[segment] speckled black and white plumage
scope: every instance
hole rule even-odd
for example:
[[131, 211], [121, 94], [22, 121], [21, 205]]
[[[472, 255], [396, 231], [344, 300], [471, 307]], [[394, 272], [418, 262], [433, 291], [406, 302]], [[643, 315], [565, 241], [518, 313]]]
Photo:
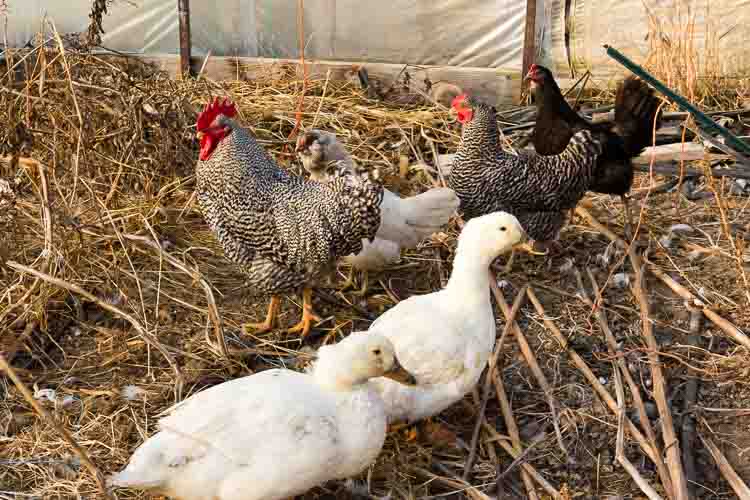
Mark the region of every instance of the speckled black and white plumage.
[[233, 131], [220, 142], [208, 160], [198, 162], [196, 170], [198, 200], [207, 222], [219, 240], [227, 257], [238, 264], [246, 275], [251, 294], [276, 294], [295, 291], [320, 279], [341, 257], [361, 251], [363, 238], [372, 241], [380, 225], [380, 205], [383, 195], [383, 187], [369, 180], [352, 175], [340, 177], [328, 184], [322, 184], [295, 176], [280, 168], [248, 132], [226, 116], [220, 115], [215, 123], [229, 126]]
[[602, 153], [604, 136], [587, 131], [576, 133], [563, 153], [553, 156], [541, 156], [531, 152], [522, 152], [517, 155], [505, 152], [499, 147], [496, 114], [494, 108], [469, 97], [463, 104], [473, 110], [473, 118], [464, 124], [461, 143], [455, 157], [448, 183], [461, 199], [461, 208], [466, 219], [497, 211], [506, 211], [515, 215], [530, 237], [535, 240], [546, 241], [555, 239], [565, 222], [565, 211], [574, 208], [589, 188], [598, 156]]

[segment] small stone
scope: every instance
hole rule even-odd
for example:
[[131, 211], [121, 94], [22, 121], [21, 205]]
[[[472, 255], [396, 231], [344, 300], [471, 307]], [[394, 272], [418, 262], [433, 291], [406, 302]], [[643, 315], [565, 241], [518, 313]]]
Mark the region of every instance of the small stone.
[[120, 394], [123, 399], [130, 401], [139, 400], [144, 399], [145, 395], [147, 395], [147, 391], [137, 386], [133, 385], [126, 385], [121, 388]]

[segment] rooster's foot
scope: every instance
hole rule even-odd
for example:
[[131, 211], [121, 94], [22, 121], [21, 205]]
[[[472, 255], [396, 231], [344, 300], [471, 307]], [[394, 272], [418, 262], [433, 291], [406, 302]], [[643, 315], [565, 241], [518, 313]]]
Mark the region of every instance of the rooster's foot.
[[308, 335], [314, 323], [319, 322], [323, 320], [313, 312], [312, 305], [312, 289], [304, 289], [303, 294], [303, 313], [300, 322], [296, 325], [288, 329], [288, 333], [299, 333], [302, 340]]
[[266, 333], [273, 330], [280, 303], [280, 298], [276, 296], [272, 296], [270, 301], [266, 319], [264, 322], [258, 323], [246, 323], [241, 326], [242, 330], [245, 335], [259, 334]]

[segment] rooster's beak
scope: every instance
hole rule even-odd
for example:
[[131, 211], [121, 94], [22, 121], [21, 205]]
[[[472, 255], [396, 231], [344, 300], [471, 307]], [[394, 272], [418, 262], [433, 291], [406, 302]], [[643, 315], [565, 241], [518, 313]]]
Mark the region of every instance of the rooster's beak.
[[196, 138], [200, 141], [205, 134], [203, 132], [199, 131], [197, 131], [196, 134]]

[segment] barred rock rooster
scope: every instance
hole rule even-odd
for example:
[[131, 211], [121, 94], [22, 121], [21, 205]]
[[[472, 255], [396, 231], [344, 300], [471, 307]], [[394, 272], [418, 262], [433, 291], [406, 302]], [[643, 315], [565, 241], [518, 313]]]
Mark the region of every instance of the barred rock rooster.
[[631, 219], [628, 198], [634, 175], [631, 159], [641, 154], [652, 142], [653, 126], [659, 127], [661, 119], [659, 100], [649, 86], [642, 81], [632, 76], [622, 81], [617, 89], [615, 103], [615, 123], [592, 123], [579, 115], [569, 106], [549, 69], [532, 63], [526, 78], [530, 80], [537, 107], [536, 125], [531, 137], [536, 152], [542, 155], [553, 155], [561, 153], [578, 130], [589, 130], [619, 136], [620, 140], [611, 142], [614, 147], [605, 148], [604, 153], [594, 173], [594, 178], [589, 190], [600, 193], [620, 196], [623, 202], [626, 234], [631, 237]]
[[[373, 242], [364, 242], [362, 251], [355, 255], [348, 255], [344, 260], [352, 266], [352, 271], [342, 289], [352, 285], [355, 268], [364, 272], [363, 288], [356, 294], [363, 295], [367, 287], [367, 271], [379, 271], [399, 260], [402, 248], [415, 248], [420, 241], [441, 229], [456, 211], [459, 205], [459, 200], [454, 191], [448, 188], [434, 188], [416, 196], [403, 198], [385, 189], [381, 209], [381, 224]], [[303, 167], [310, 173], [310, 178], [319, 182], [328, 182], [333, 179], [340, 173], [356, 173], [357, 167], [334, 133], [313, 129], [299, 136], [297, 143], [297, 152]], [[328, 172], [333, 165], [333, 174]]]
[[198, 200], [208, 224], [219, 240], [227, 257], [239, 265], [255, 293], [272, 295], [267, 316], [263, 323], [243, 325], [243, 330], [269, 331], [274, 326], [281, 294], [303, 290], [303, 312], [301, 321], [288, 331], [307, 335], [313, 322], [319, 320], [312, 310], [312, 285], [330, 271], [340, 258], [361, 251], [364, 240], [373, 240], [380, 226], [383, 187], [369, 179], [353, 175], [340, 176], [328, 183], [323, 184], [294, 176], [278, 166], [249, 133], [232, 119], [236, 114], [235, 105], [227, 100], [222, 103], [216, 98], [197, 118], [197, 135], [200, 141], [199, 161], [196, 170]]

